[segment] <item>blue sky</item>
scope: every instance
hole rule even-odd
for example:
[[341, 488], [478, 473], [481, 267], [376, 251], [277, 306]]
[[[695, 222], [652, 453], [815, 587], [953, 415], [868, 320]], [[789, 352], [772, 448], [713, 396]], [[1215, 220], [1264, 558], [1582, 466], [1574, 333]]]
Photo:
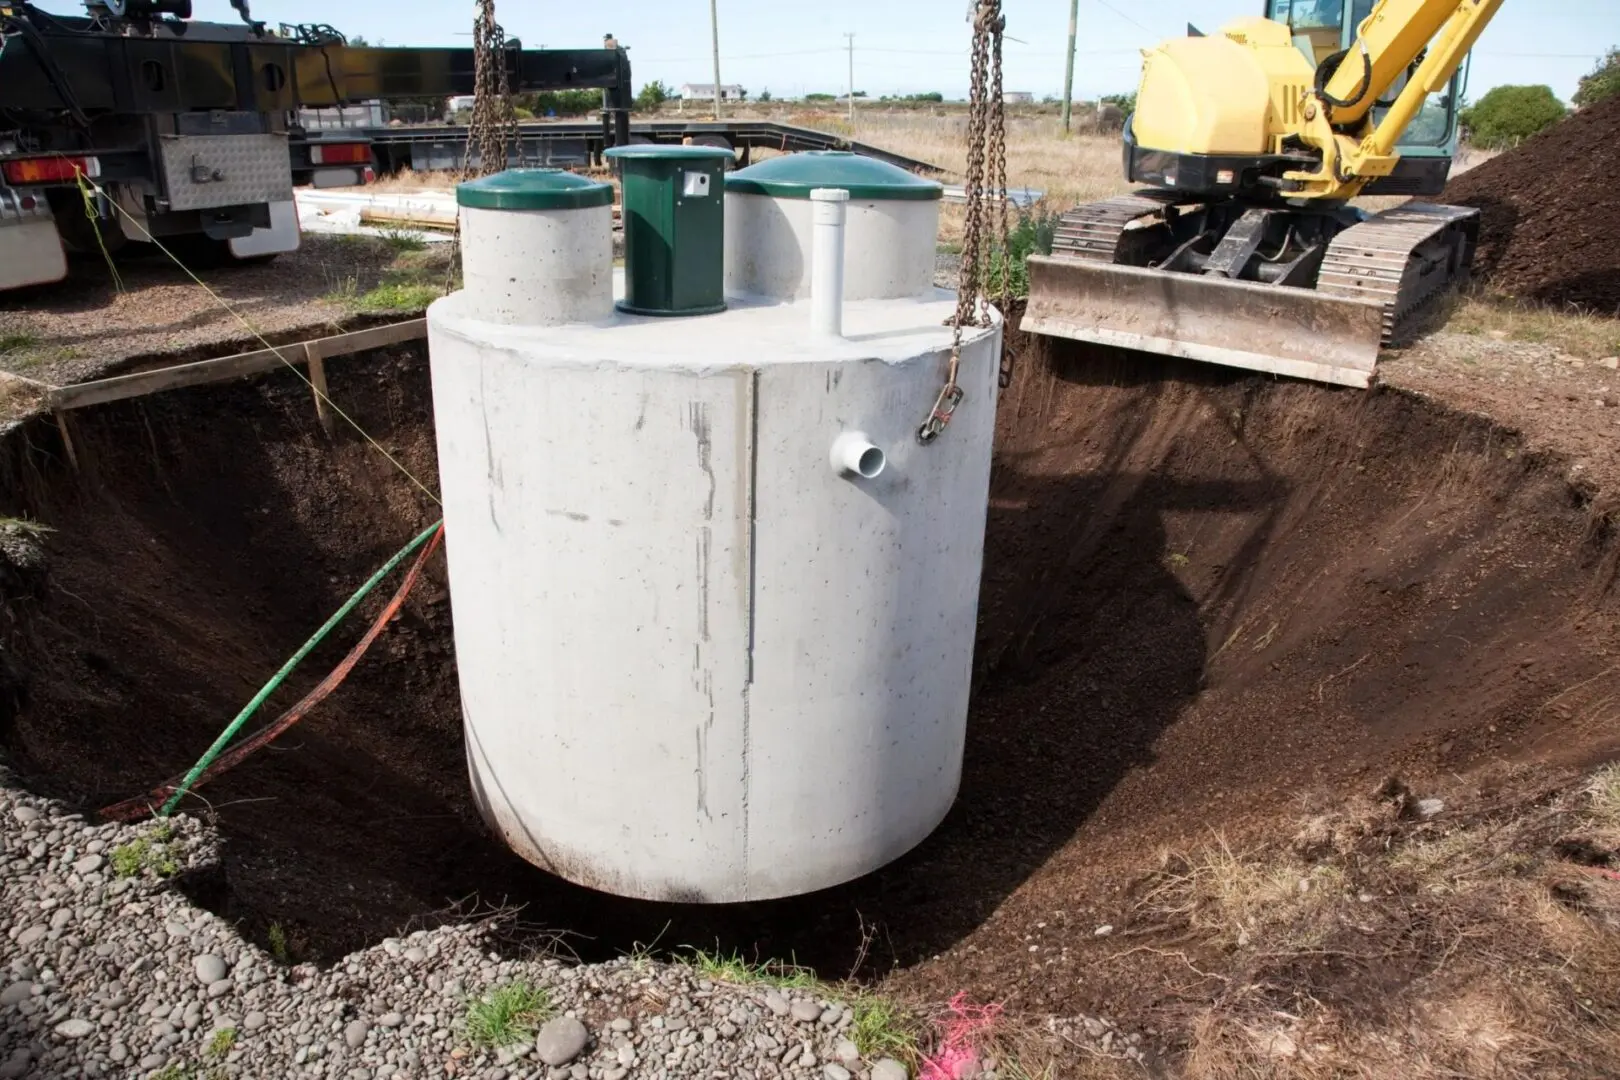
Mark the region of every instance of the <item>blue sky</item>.
[[[843, 91], [848, 74], [843, 34], [855, 33], [856, 85], [872, 95], [938, 90], [953, 98], [966, 94], [967, 0], [818, 0], [812, 3], [773, 3], [768, 0], [719, 0], [723, 81], [782, 95]], [[711, 81], [708, 0], [599, 0], [560, 4], [552, 0], [497, 0], [498, 19], [530, 47], [594, 47], [609, 30], [629, 47], [637, 83], [656, 78], [671, 84]], [[1603, 51], [1620, 43], [1620, 0], [1507, 0], [1476, 48], [1469, 95], [1476, 100], [1490, 86], [1506, 83], [1547, 83], [1566, 101]], [[1259, 0], [1081, 0], [1076, 92], [1080, 98], [1135, 88], [1140, 48], [1184, 32], [1189, 20], [1208, 30], [1235, 16], [1259, 13]], [[401, 45], [467, 43], [474, 5], [468, 0], [446, 4], [392, 0], [252, 0], [254, 17], [271, 22], [331, 22], [344, 32]], [[1009, 33], [1023, 42], [1007, 42], [1006, 87], [1044, 95], [1061, 93], [1068, 0], [1005, 0]], [[195, 0], [197, 18], [232, 19], [227, 0]], [[66, 0], [47, 0], [48, 8], [67, 10]]]

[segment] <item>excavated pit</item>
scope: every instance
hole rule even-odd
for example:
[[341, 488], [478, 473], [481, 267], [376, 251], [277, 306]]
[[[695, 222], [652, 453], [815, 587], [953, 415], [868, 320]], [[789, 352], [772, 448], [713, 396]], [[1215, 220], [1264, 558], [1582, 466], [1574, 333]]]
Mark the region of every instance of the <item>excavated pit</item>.
[[[464, 767], [450, 609], [441, 558], [342, 690], [277, 744], [202, 791], [192, 810], [214, 816], [225, 839], [219, 872], [186, 887], [261, 941], [275, 924], [297, 958], [327, 960], [470, 902], [524, 904], [524, 919], [563, 932], [584, 959], [628, 953], [637, 942], [789, 958], [836, 978], [856, 968], [942, 1000], [957, 988], [1059, 1011], [1094, 1005], [1108, 990], [1045, 980], [1027, 957], [1019, 920], [1073, 911], [1076, 936], [1090, 937], [1085, 911], [1116, 891], [1162, 844], [1373, 786], [1393, 771], [1416, 781], [1505, 760], [1587, 762], [1613, 751], [1616, 545], [1608, 525], [1565, 480], [1559, 461], [1530, 455], [1494, 425], [1394, 391], [1340, 391], [1018, 340], [1017, 380], [1003, 396], [981, 611], [978, 675], [961, 797], [944, 826], [913, 855], [852, 885], [796, 900], [719, 909], [620, 901], [564, 884], [523, 863], [487, 835], [472, 806]], [[32, 562], [14, 531], [4, 547], [0, 719], [7, 752], [34, 788], [92, 809], [146, 789], [190, 764], [259, 686], [356, 585], [436, 515], [430, 501], [353, 433], [322, 434], [303, 384], [284, 373], [238, 384], [176, 391], [73, 414], [80, 473], [69, 470], [54, 424], [39, 419], [4, 435], [5, 511], [48, 525]], [[404, 348], [331, 363], [332, 396], [429, 489], [436, 486], [426, 355]], [[359, 617], [307, 662], [265, 709], [273, 717], [329, 671], [365, 625]], [[602, 776], [601, 798], [614, 799], [617, 778]]]

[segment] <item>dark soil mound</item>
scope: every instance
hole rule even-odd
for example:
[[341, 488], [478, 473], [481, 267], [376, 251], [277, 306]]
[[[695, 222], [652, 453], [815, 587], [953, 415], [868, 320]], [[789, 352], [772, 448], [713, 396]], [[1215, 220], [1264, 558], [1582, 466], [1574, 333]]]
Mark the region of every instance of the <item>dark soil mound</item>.
[[[936, 834], [899, 863], [842, 888], [785, 902], [714, 908], [624, 902], [567, 885], [525, 864], [487, 836], [469, 799], [442, 560], [343, 689], [280, 742], [202, 791], [224, 834], [223, 873], [193, 894], [260, 935], [277, 922], [300, 955], [333, 958], [472, 894], [527, 903], [527, 918], [567, 931], [581, 956], [615, 956], [639, 941], [797, 960], [837, 979], [859, 965], [933, 1001], [960, 989], [1036, 1011], [1128, 1013], [1165, 983], [1088, 983], [1069, 974], [1099, 944], [1092, 931], [1120, 916], [1124, 888], [1158, 847], [1298, 808], [1303, 795], [1370, 791], [1391, 770], [1417, 781], [1544, 752], [1582, 756], [1614, 742], [1615, 544], [1560, 476], [1497, 429], [1388, 390], [1363, 395], [1082, 351], [1063, 343], [1053, 357], [1026, 356], [1003, 399], [989, 518], [977, 679], [960, 801]], [[33, 785], [93, 807], [142, 790], [191, 763], [255, 689], [354, 586], [436, 514], [427, 501], [356, 438], [322, 436], [303, 385], [281, 373], [251, 384], [182, 391], [74, 414], [81, 476], [53, 455], [55, 426], [41, 422], [0, 442], [11, 506], [48, 524], [46, 571], [7, 580], [0, 629], [22, 664], [9, 678], [26, 692], [0, 698], [0, 734]], [[404, 352], [330, 365], [333, 397], [431, 487], [435, 469], [425, 361]], [[358, 620], [309, 663], [267, 710], [273, 714], [319, 679], [358, 633]]]
[[1620, 200], [1616, 196], [1616, 179], [1620, 174], [1620, 96], [1586, 108], [1546, 132], [1454, 179], [1444, 192], [1443, 202], [1479, 207], [1483, 218], [1475, 270], [1494, 290], [1532, 301], [1571, 306], [1602, 314], [1620, 314]]

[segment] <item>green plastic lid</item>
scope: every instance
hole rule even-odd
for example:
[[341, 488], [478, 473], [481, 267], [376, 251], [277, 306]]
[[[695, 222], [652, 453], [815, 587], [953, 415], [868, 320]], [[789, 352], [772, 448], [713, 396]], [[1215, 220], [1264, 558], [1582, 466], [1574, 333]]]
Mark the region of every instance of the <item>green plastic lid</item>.
[[614, 197], [612, 185], [563, 170], [562, 169], [512, 169], [456, 185], [457, 204], [471, 208], [501, 210], [537, 210], [580, 209], [611, 205]]
[[605, 155], [611, 159], [650, 159], [701, 160], [734, 159], [735, 155], [733, 150], [723, 147], [677, 144], [654, 144], [648, 143], [609, 148]]
[[840, 188], [848, 191], [852, 199], [887, 200], [936, 200], [942, 198], [943, 186], [917, 176], [891, 164], [847, 151], [806, 151], [772, 158], [729, 174], [726, 179], [727, 192], [808, 199], [811, 191], [820, 188]]

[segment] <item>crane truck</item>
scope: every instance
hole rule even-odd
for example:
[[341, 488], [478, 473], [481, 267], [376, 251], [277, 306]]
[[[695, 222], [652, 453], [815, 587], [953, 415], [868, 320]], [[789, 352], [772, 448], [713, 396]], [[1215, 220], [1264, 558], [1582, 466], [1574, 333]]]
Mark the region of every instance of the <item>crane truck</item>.
[[1380, 349], [1409, 339], [1433, 305], [1467, 279], [1479, 228], [1478, 210], [1411, 200], [1374, 214], [1353, 204], [1360, 195], [1434, 196], [1443, 192], [1457, 144], [1459, 109], [1468, 54], [1503, 0], [1268, 0], [1264, 16], [1240, 18], [1213, 34], [1190, 33], [1146, 51], [1136, 104], [1122, 135], [1126, 179], [1144, 186], [1129, 194], [1083, 205], [1060, 217], [1051, 254], [1029, 259], [1030, 296], [1021, 327], [1036, 333], [1350, 386], [1369, 386]]
[[[292, 194], [295, 179], [320, 185], [361, 182], [374, 162], [369, 141], [343, 132], [308, 132], [298, 121], [302, 113], [377, 99], [444, 98], [474, 92], [474, 53], [469, 49], [355, 47], [328, 25], [269, 27], [252, 19], [246, 0], [232, 0], [242, 24], [191, 21], [191, 0], [87, 0], [84, 16], [56, 16], [25, 0], [0, 0], [0, 290], [58, 281], [68, 273], [64, 249], [113, 254], [124, 244], [150, 237], [192, 248], [193, 257], [256, 260], [296, 249], [300, 240]], [[627, 52], [610, 38], [600, 50], [526, 50], [511, 40], [502, 56], [512, 91], [603, 88], [603, 143], [628, 143], [631, 78]]]

